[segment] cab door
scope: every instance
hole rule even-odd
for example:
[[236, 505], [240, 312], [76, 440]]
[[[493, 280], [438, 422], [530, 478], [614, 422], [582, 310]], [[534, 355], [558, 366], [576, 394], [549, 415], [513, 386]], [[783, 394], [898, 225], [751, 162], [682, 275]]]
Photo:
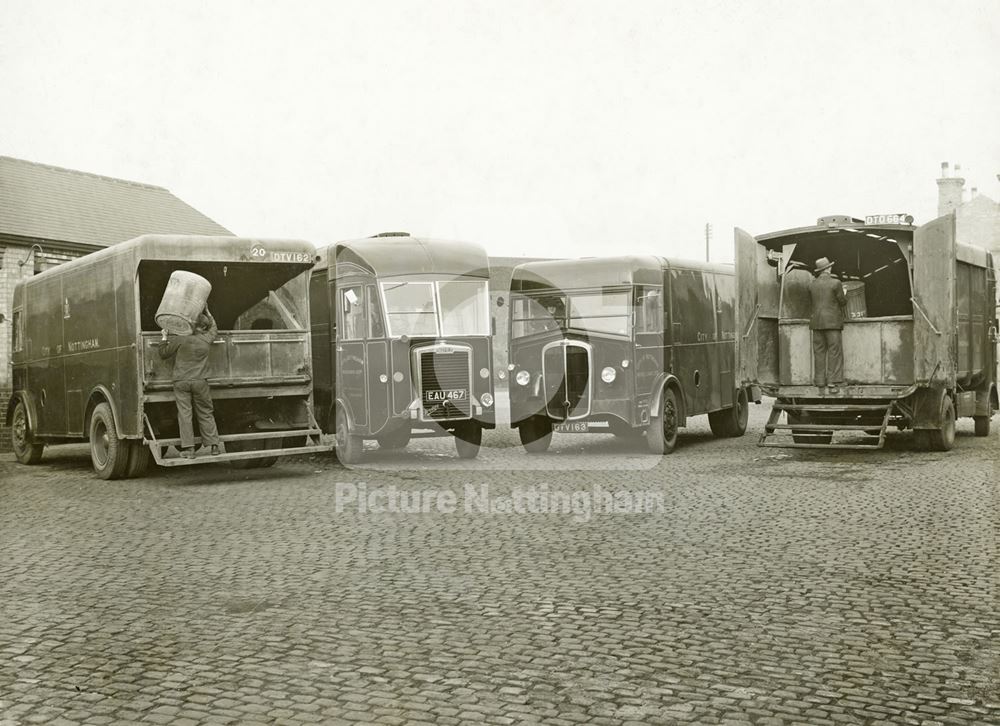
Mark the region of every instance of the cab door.
[[956, 374], [956, 351], [954, 345], [956, 325], [956, 250], [955, 219], [953, 213], [938, 218], [918, 228], [914, 233], [913, 250], [913, 289], [914, 370], [916, 381], [925, 384], [934, 381], [950, 385]]
[[[642, 285], [635, 288], [634, 311], [633, 315], [635, 348], [633, 364], [635, 387], [635, 401], [637, 409], [641, 411], [648, 407], [655, 383], [661, 379], [661, 375], [664, 371], [664, 314], [665, 300], [663, 286]], [[641, 417], [632, 423], [643, 422]]]
[[367, 429], [369, 420], [367, 400], [368, 394], [365, 339], [367, 322], [365, 298], [365, 286], [361, 280], [341, 282], [338, 286], [336, 293], [338, 319], [336, 356], [337, 368], [337, 395], [348, 403], [354, 425], [361, 429]]
[[365, 286], [366, 296], [367, 335], [366, 348], [367, 381], [369, 416], [369, 428], [372, 433], [376, 433], [384, 427], [389, 418], [391, 401], [391, 384], [388, 357], [388, 346], [384, 321], [376, 285], [369, 284]]

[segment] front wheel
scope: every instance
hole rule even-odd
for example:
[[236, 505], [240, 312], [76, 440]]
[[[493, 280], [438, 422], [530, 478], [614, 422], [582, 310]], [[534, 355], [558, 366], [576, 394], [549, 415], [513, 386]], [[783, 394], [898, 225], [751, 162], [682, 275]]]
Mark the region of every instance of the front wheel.
[[407, 446], [411, 438], [411, 429], [409, 423], [406, 424], [392, 431], [380, 435], [376, 437], [380, 449], [393, 450], [403, 449]]
[[551, 443], [552, 433], [552, 422], [547, 416], [534, 416], [522, 422], [518, 428], [519, 437], [522, 445], [528, 453], [543, 453], [548, 450]]
[[13, 412], [11, 432], [12, 436], [12, 447], [17, 461], [23, 464], [32, 465], [40, 462], [44, 448], [44, 444], [32, 442], [32, 435], [28, 423], [27, 409], [22, 399], [17, 403]]
[[672, 452], [676, 447], [679, 427], [679, 412], [675, 390], [667, 386], [663, 391], [659, 415], [652, 418], [647, 427], [647, 443], [649, 451], [654, 454], [666, 455]]
[[362, 437], [351, 433], [349, 417], [339, 405], [336, 412], [335, 437], [337, 458], [343, 465], [350, 465], [358, 463], [361, 459], [363, 454], [363, 441]]
[[92, 463], [95, 472], [101, 479], [110, 480], [122, 478], [126, 473], [132, 448], [126, 440], [119, 438], [109, 403], [103, 402], [96, 406], [90, 418], [89, 437]]
[[473, 459], [477, 457], [480, 451], [482, 436], [482, 428], [477, 422], [470, 422], [456, 428], [453, 433], [457, 453], [460, 458], [465, 459]]

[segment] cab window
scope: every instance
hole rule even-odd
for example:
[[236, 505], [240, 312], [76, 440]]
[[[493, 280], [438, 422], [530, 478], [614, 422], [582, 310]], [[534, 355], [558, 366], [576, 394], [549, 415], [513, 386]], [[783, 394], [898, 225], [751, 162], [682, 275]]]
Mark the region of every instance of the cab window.
[[16, 309], [13, 313], [12, 328], [13, 326], [13, 342], [12, 344], [14, 352], [21, 352], [23, 349], [23, 318], [22, 311]]
[[364, 290], [361, 285], [347, 287], [341, 290], [341, 313], [343, 322], [340, 333], [343, 340], [355, 340], [364, 338], [365, 322]]
[[366, 287], [367, 299], [368, 329], [368, 336], [371, 338], [381, 338], [385, 337], [385, 332], [377, 290], [376, 286], [370, 285]]
[[663, 313], [663, 299], [661, 287], [639, 286], [636, 292], [635, 317], [635, 333], [656, 333], [662, 331]]

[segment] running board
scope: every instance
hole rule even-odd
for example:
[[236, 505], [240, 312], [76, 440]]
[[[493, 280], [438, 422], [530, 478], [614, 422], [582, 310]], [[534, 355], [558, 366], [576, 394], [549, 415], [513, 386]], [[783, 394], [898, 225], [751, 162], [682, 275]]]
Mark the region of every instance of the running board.
[[[778, 401], [774, 404], [757, 445], [762, 447], [789, 448], [871, 450], [882, 449], [890, 419], [896, 403], [891, 401], [881, 404], [819, 403], [787, 403]], [[881, 416], [881, 423], [840, 422], [861, 415], [876, 417]], [[864, 434], [865, 439], [859, 441], [856, 437], [846, 440], [836, 440], [837, 435], [842, 433]], [[789, 412], [801, 415], [804, 423], [788, 423]], [[786, 414], [786, 423], [779, 423], [783, 413]], [[829, 422], [815, 423], [825, 418]]]

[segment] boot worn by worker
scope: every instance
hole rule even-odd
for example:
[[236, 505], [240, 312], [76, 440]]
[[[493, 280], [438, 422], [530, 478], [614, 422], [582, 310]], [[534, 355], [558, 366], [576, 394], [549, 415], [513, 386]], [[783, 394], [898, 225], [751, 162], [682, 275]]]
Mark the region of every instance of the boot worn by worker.
[[211, 446], [210, 455], [213, 456], [217, 456], [221, 454], [222, 453], [219, 445], [213, 445]]
[[187, 448], [183, 449], [181, 453], [181, 457], [187, 459], [192, 459], [196, 458], [195, 450], [192, 446], [191, 448]]

